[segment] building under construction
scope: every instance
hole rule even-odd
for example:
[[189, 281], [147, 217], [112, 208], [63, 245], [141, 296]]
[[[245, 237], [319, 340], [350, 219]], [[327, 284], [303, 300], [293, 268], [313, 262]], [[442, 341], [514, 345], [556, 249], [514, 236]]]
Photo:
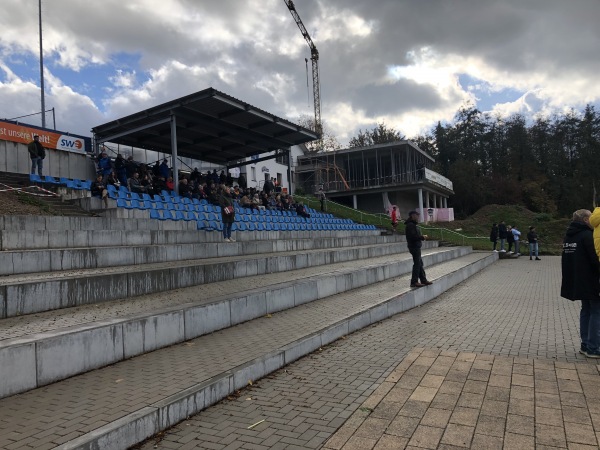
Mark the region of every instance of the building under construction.
[[298, 157], [296, 169], [297, 185], [308, 193], [315, 193], [322, 186], [328, 198], [366, 211], [379, 212], [389, 211], [392, 205], [396, 205], [404, 218], [410, 209], [420, 209], [422, 220], [453, 220], [453, 211], [447, 207], [447, 198], [453, 194], [451, 181], [432, 170], [434, 159], [410, 141], [401, 141], [365, 147], [346, 149], [302, 156]]

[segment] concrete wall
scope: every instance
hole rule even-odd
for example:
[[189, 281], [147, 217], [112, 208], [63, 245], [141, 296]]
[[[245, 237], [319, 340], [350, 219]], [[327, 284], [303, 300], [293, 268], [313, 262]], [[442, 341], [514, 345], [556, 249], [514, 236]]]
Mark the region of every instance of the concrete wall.
[[[43, 163], [43, 174], [58, 177], [85, 179], [89, 180], [95, 178], [95, 167], [90, 158], [86, 155], [66, 151], [50, 149], [46, 151], [47, 156]], [[0, 172], [8, 172], [26, 174], [30, 173], [31, 165], [27, 145], [8, 141], [0, 140]]]

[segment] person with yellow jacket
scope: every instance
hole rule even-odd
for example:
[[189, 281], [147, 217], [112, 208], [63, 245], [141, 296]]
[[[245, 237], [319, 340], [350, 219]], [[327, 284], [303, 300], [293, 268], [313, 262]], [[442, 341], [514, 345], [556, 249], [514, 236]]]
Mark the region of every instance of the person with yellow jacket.
[[600, 206], [595, 208], [589, 220], [590, 224], [592, 225], [594, 230], [593, 232], [594, 244], [596, 252], [600, 259]]

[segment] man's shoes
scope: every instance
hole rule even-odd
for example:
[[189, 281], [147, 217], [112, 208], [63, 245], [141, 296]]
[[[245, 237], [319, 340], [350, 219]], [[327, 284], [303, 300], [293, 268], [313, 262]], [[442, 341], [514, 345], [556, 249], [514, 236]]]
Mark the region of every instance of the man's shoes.
[[426, 286], [434, 284], [432, 282], [428, 281], [423, 281], [422, 284]]
[[229, 241], [232, 242], [236, 242], [236, 240], [232, 238], [229, 238]]
[[532, 260], [532, 257], [530, 257], [530, 260]]
[[418, 288], [423, 287], [426, 285], [418, 282], [416, 283], [411, 283], [410, 287], [413, 288]]
[[588, 350], [586, 345], [581, 344], [581, 346], [579, 350], [579, 353], [585, 355], [587, 355]]
[[600, 352], [595, 352], [587, 350], [585, 353], [585, 356], [589, 358], [596, 359], [600, 359]]
[[541, 259], [538, 257], [535, 258], [536, 261], [540, 261]]
[[502, 249], [503, 250], [499, 250], [501, 251], [499, 252], [506, 253], [506, 250]]
[[499, 251], [495, 249], [492, 251], [497, 253]]
[[224, 241], [226, 242], [230, 242], [232, 241], [228, 238], [225, 238]]

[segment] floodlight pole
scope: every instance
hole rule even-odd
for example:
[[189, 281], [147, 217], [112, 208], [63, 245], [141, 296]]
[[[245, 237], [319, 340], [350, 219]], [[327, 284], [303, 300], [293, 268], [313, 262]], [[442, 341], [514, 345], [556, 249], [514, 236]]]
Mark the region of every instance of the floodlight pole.
[[42, 125], [43, 129], [46, 127], [45, 112], [45, 92], [44, 88], [43, 57], [43, 51], [42, 28], [42, 0], [39, 0], [39, 36], [40, 58], [40, 77], [41, 99]]

